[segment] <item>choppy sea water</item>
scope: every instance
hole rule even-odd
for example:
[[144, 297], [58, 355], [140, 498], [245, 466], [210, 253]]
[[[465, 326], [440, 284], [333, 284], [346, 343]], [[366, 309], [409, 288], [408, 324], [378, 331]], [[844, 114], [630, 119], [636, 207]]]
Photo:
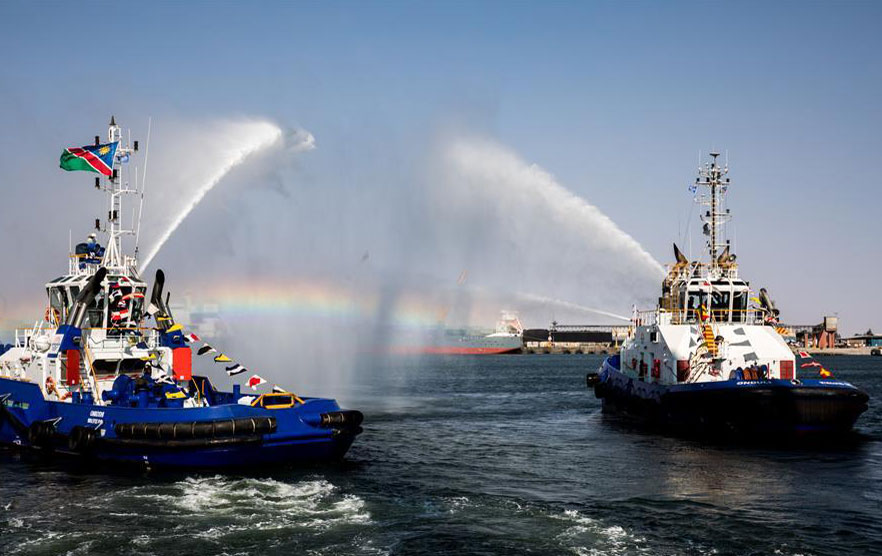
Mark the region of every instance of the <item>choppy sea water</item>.
[[840, 378], [853, 381], [871, 394], [871, 409], [858, 421], [861, 442], [833, 450], [715, 445], [642, 433], [600, 413], [599, 401], [585, 388], [584, 373], [599, 366], [600, 356], [520, 356], [396, 359], [353, 377], [347, 405], [365, 411], [365, 428], [342, 465], [232, 474], [166, 473], [69, 467], [0, 450], [0, 554], [598, 554], [882, 554], [882, 358], [838, 357], [825, 360]]

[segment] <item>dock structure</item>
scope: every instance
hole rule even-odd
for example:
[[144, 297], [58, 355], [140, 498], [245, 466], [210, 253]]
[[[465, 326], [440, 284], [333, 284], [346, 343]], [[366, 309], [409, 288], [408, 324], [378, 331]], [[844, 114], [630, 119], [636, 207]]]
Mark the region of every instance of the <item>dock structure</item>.
[[524, 344], [523, 353], [558, 354], [585, 354], [608, 353], [617, 348], [628, 335], [630, 325], [608, 325], [604, 324], [594, 325], [563, 325], [553, 322], [549, 328], [524, 330], [523, 336]]
[[836, 347], [838, 334], [838, 317], [832, 316], [825, 316], [821, 323], [809, 325], [791, 324], [779, 324], [778, 327], [781, 335], [788, 339], [792, 339], [801, 346], [807, 348], [827, 349]]

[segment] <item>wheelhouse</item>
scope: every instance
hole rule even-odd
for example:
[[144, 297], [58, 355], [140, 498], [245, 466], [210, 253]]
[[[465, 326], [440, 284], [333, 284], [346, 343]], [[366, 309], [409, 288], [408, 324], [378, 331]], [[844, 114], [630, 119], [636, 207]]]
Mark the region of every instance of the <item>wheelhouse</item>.
[[[101, 289], [87, 309], [84, 328], [90, 330], [92, 338], [98, 340], [108, 337], [121, 336], [126, 332], [135, 330], [143, 315], [145, 309], [146, 283], [120, 275], [108, 275], [102, 284]], [[49, 306], [46, 313], [46, 320], [56, 326], [66, 321], [70, 315], [76, 298], [91, 276], [85, 273], [59, 277], [46, 284]]]
[[694, 323], [699, 321], [703, 311], [713, 322], [728, 323], [747, 322], [749, 295], [749, 285], [741, 279], [721, 279], [713, 280], [693, 279], [682, 286], [683, 292], [682, 298], [683, 306], [679, 308], [685, 316], [686, 322]]

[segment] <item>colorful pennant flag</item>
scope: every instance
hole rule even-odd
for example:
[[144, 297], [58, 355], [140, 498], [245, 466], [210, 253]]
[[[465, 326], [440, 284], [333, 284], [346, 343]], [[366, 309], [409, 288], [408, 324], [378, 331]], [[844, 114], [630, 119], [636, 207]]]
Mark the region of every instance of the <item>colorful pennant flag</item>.
[[232, 359], [227, 356], [226, 355], [221, 353], [222, 354], [220, 354], [214, 358], [214, 361], [218, 363], [225, 363], [232, 362]]
[[274, 393], [289, 393], [284, 389], [282, 388], [277, 385], [274, 385], [272, 391]]
[[209, 353], [217, 353], [217, 350], [207, 344], [204, 344], [197, 352], [197, 354], [201, 356], [206, 354]]
[[800, 368], [818, 367], [822, 367], [822, 366], [819, 362], [815, 361], [810, 361], [812, 362], [805, 363], [800, 366]]
[[234, 376], [242, 373], [247, 372], [247, 368], [238, 363], [231, 366], [226, 367], [226, 371], [229, 376]]
[[128, 317], [129, 311], [126, 309], [124, 310], [115, 311], [111, 312], [111, 321], [118, 322]]
[[798, 356], [801, 358], [809, 358], [811, 357], [809, 353], [805, 351], [798, 351]]
[[184, 336], [184, 340], [189, 343], [198, 342], [202, 340], [195, 334], [191, 333]]
[[248, 386], [255, 390], [261, 385], [266, 383], [267, 381], [261, 377], [255, 374], [250, 377], [247, 382]]

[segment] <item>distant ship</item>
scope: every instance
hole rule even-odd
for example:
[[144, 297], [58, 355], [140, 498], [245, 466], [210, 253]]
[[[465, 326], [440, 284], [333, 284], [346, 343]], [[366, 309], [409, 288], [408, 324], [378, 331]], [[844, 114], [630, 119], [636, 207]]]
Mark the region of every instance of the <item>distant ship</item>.
[[722, 207], [729, 185], [728, 168], [718, 165], [718, 153], [711, 153], [712, 160], [699, 170], [699, 176], [692, 188], [697, 203], [706, 207], [701, 216], [709, 254], [708, 262], [691, 261], [674, 245], [675, 259], [662, 283], [662, 295], [655, 310], [634, 313], [631, 332], [620, 353], [605, 359], [598, 374], [588, 375], [588, 384], [602, 400], [603, 412], [618, 413], [648, 425], [686, 432], [710, 432], [726, 435], [732, 433], [753, 436], [827, 435], [847, 432], [868, 406], [868, 395], [850, 383], [837, 379], [806, 352], [797, 353], [805, 361], [799, 368], [813, 370], [797, 376], [796, 357], [779, 332], [778, 311], [765, 290], [761, 288], [755, 298], [748, 282], [741, 278], [729, 242], [719, 241], [731, 213]]
[[519, 353], [523, 346], [523, 328], [516, 314], [508, 311], [503, 311], [494, 332], [486, 335], [470, 333], [464, 330], [442, 329], [434, 331], [414, 344], [394, 345], [390, 351], [400, 354], [474, 355], [487, 355], [513, 353]]

